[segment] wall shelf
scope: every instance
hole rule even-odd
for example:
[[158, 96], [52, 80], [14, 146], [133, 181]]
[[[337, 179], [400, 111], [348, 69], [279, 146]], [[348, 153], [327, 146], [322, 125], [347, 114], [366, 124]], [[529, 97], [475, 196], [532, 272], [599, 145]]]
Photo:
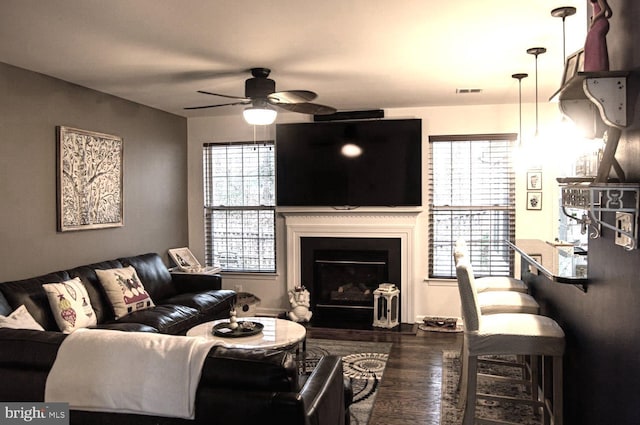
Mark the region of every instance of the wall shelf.
[[638, 92], [637, 84], [633, 85], [634, 89], [630, 89], [631, 78], [638, 74], [630, 71], [602, 71], [600, 72], [578, 72], [566, 81], [550, 100], [559, 102], [561, 112], [575, 123], [583, 132], [587, 138], [606, 138], [606, 144], [595, 181], [599, 183], [608, 183], [612, 167], [616, 173], [618, 181], [625, 182], [625, 172], [615, 159], [615, 154], [622, 130], [626, 128], [633, 119], [633, 109]]
[[[631, 119], [629, 105], [632, 104], [632, 94], [628, 89], [631, 72], [627, 71], [604, 71], [602, 72], [579, 72], [571, 78], [551, 97], [552, 101], [559, 101], [561, 111], [577, 124], [583, 123], [588, 119], [593, 117], [593, 105], [599, 110], [598, 117], [605, 125], [622, 129], [628, 126]], [[598, 122], [597, 128], [602, 130], [602, 125]]]

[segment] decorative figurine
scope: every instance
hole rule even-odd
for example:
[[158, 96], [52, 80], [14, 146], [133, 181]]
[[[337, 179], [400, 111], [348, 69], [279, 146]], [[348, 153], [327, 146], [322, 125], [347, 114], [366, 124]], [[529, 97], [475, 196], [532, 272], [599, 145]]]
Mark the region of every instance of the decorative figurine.
[[312, 316], [312, 312], [309, 310], [310, 304], [310, 292], [303, 286], [299, 286], [289, 291], [289, 299], [292, 309], [288, 314], [290, 320], [297, 322], [309, 322]]
[[236, 315], [236, 311], [235, 306], [233, 306], [230, 311], [229, 328], [232, 330], [234, 330], [238, 328], [238, 325]]
[[606, 0], [590, 0], [592, 8], [592, 14], [590, 26], [587, 35], [584, 48], [584, 72], [605, 71], [609, 71], [609, 62], [606, 36], [610, 27], [608, 19], [612, 16], [612, 11]]

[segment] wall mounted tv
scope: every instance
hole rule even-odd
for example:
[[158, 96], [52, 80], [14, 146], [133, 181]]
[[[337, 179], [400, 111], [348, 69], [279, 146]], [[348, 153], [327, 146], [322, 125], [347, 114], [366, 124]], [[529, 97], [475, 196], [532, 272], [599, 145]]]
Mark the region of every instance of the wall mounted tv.
[[277, 206], [319, 206], [342, 207], [382, 206], [420, 206], [422, 197], [421, 176], [422, 163], [421, 155], [422, 135], [420, 119], [391, 119], [387, 120], [372, 120], [276, 124]]

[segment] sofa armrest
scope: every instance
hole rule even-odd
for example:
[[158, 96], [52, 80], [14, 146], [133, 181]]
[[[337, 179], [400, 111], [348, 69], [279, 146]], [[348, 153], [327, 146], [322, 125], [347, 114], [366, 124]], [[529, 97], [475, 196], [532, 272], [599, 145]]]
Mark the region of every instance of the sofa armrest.
[[174, 286], [179, 293], [186, 293], [201, 292], [211, 290], [221, 289], [222, 285], [220, 274], [215, 274], [211, 275], [207, 274], [183, 273], [179, 272], [172, 272], [171, 275]]
[[298, 374], [297, 365], [292, 354], [284, 350], [229, 348], [221, 346], [217, 346], [212, 348], [204, 362], [199, 385], [209, 387], [221, 388], [228, 390], [266, 391], [271, 392], [275, 391], [292, 392], [297, 391], [298, 385]]
[[40, 402], [44, 401], [44, 396], [47, 376], [55, 360], [59, 348], [66, 335], [59, 332], [42, 331], [21, 329], [8, 329], [2, 328], [0, 332], [0, 383], [0, 401]]
[[[223, 385], [219, 382], [212, 382], [210, 378], [205, 378], [198, 389], [196, 408], [196, 424], [209, 418], [215, 417], [218, 423], [244, 425], [260, 424], [271, 425], [345, 425], [346, 419], [344, 397], [345, 392], [341, 358], [337, 356], [326, 356], [321, 359], [300, 390], [278, 391], [279, 384], [269, 390], [259, 383], [250, 383], [246, 381], [244, 385], [233, 387]], [[257, 373], [254, 369], [248, 373]], [[240, 359], [239, 368], [243, 367]]]
[[13, 367], [34, 370], [41, 370], [48, 371], [52, 366], [57, 354], [58, 349], [67, 335], [60, 332], [52, 331], [45, 331], [22, 329], [17, 329], [1, 328], [0, 334], [0, 366], [5, 367]]
[[344, 399], [345, 395], [342, 362], [340, 356], [323, 356], [297, 395], [289, 393], [279, 393], [274, 400], [274, 408], [284, 419], [288, 416], [285, 412], [296, 413], [303, 409], [306, 424], [315, 425], [344, 425], [346, 416]]

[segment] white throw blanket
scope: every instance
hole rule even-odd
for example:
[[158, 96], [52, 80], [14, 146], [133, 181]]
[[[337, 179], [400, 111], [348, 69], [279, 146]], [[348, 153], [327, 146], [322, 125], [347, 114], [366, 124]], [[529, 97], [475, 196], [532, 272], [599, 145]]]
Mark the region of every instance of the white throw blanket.
[[67, 402], [71, 409], [79, 410], [130, 413], [193, 419], [195, 415], [195, 396], [206, 354], [216, 342], [198, 338], [138, 332], [79, 329], [68, 336], [61, 345], [46, 383], [45, 402]]

